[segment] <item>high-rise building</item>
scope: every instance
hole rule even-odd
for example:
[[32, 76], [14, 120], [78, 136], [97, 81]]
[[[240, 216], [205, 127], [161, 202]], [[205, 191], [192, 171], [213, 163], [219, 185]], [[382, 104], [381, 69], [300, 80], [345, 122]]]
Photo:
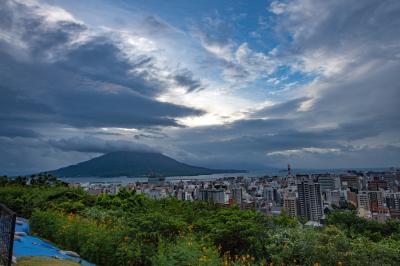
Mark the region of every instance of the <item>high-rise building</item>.
[[263, 190], [263, 198], [268, 201], [271, 202], [273, 202], [275, 199], [274, 191], [275, 189], [271, 187], [265, 187]]
[[235, 203], [240, 205], [242, 202], [242, 188], [233, 188], [232, 191], [232, 199], [233, 199]]
[[297, 199], [295, 195], [285, 195], [284, 198], [284, 208], [285, 212], [288, 216], [293, 217], [297, 216], [298, 211], [297, 206], [298, 208], [298, 203]]
[[384, 200], [383, 193], [380, 191], [368, 191], [368, 197], [370, 209], [371, 209], [372, 206], [381, 207], [383, 206]]
[[223, 189], [200, 189], [199, 192], [199, 199], [202, 200], [207, 201], [211, 201], [217, 203], [224, 204], [225, 202], [225, 194]]
[[299, 214], [300, 216], [312, 221], [320, 221], [323, 217], [322, 199], [320, 187], [320, 184], [308, 179], [304, 179], [297, 184], [298, 193], [299, 209]]
[[334, 177], [330, 174], [321, 174], [317, 176], [318, 180], [318, 183], [320, 183], [321, 191], [328, 190], [334, 190], [335, 188], [335, 181]]
[[368, 194], [366, 191], [361, 191], [359, 192], [361, 193], [357, 194], [357, 198], [358, 208], [361, 208], [367, 211], [368, 210], [370, 209]]
[[397, 193], [387, 193], [385, 199], [386, 204], [389, 209], [393, 210], [400, 211], [400, 192], [395, 192]]

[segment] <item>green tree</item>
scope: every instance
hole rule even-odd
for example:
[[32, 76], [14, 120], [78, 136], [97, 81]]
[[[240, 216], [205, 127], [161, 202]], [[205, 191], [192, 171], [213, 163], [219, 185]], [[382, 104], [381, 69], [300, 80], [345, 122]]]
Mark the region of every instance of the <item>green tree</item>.
[[219, 256], [218, 251], [213, 246], [195, 238], [188, 236], [178, 238], [176, 242], [161, 242], [158, 249], [157, 253], [151, 260], [153, 265], [164, 266], [189, 266], [193, 265], [206, 266], [218, 266], [223, 265], [222, 260]]

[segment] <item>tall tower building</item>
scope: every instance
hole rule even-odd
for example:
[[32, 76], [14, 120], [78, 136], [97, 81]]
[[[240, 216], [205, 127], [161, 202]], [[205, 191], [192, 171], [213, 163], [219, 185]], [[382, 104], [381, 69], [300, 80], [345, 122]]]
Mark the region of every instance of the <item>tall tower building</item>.
[[274, 188], [270, 187], [265, 187], [263, 190], [263, 198], [268, 201], [271, 202], [273, 202], [275, 200], [274, 193]]
[[358, 208], [361, 208], [365, 210], [370, 210], [370, 206], [369, 201], [368, 192], [364, 191], [360, 191], [358, 195], [357, 193], [357, 200]]
[[288, 216], [292, 217], [296, 217], [298, 212], [298, 201], [296, 197], [295, 193], [290, 193], [292, 194], [288, 194], [284, 195], [284, 200], [283, 198], [284, 205], [283, 203], [284, 210]]
[[242, 188], [233, 188], [232, 191], [232, 197], [236, 204], [240, 205], [241, 203], [242, 205]]
[[320, 185], [319, 183], [315, 183], [311, 180], [307, 179], [303, 179], [297, 184], [298, 194], [299, 209], [298, 211], [300, 216], [305, 218], [309, 221], [320, 221], [323, 217], [323, 209]]

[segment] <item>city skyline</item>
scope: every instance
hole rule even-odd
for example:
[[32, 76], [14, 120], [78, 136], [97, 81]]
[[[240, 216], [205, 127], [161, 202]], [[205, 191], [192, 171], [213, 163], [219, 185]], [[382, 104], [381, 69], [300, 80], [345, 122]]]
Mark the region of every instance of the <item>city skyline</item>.
[[184, 1], [75, 1], [51, 0], [35, 1], [5, 0], [0, 3], [0, 174], [34, 173], [77, 163], [108, 152], [126, 150], [157, 151], [189, 164], [213, 168], [261, 169], [271, 167], [285, 168], [289, 162], [299, 168], [343, 168], [400, 166], [400, 120], [398, 102], [400, 98], [400, 3], [396, 1], [317, 1], [305, 0], [271, 1]]

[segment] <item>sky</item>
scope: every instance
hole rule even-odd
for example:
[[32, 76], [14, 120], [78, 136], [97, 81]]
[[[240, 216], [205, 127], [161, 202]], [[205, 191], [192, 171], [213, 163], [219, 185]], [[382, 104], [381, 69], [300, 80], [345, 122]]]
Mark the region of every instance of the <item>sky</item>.
[[206, 0], [198, 1], [176, 0], [90, 0], [86, 1], [54, 0], [2, 0], [0, 4], [0, 174], [23, 174], [55, 169], [95, 157], [108, 152], [123, 150], [157, 151], [189, 164], [217, 168], [264, 169], [271, 167], [284, 168], [289, 162], [295, 168], [347, 168], [400, 166], [400, 0], [301, 0], [271, 1]]

